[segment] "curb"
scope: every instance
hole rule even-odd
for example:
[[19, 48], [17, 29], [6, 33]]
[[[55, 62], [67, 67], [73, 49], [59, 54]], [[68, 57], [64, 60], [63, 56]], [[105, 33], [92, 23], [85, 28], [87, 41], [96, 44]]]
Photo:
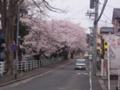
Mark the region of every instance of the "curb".
[[[56, 69], [54, 69], [54, 67], [50, 68], [49, 70], [44, 70], [44, 71], [38, 74], [34, 74], [34, 75], [27, 76], [22, 78], [20, 78], [1, 84], [0, 84], [0, 88], [4, 88], [5, 86], [8, 86], [9, 87], [9, 85], [15, 84], [15, 83], [25, 83], [25, 82], [31, 81], [32, 79], [38, 78], [38, 77], [41, 77], [49, 73], [54, 71], [54, 70], [56, 70]], [[64, 62], [61, 62], [61, 64], [59, 65], [56, 64], [55, 66], [58, 69], [58, 68], [62, 68], [63, 66], [66, 65], [67, 63], [65, 60]], [[47, 66], [45, 68], [50, 66]], [[63, 65], [62, 63], [64, 63]], [[70, 60], [69, 60], [70, 61]], [[69, 63], [68, 63], [69, 64]], [[57, 65], [57, 66], [56, 65]], [[36, 70], [37, 70], [37, 69]]]
[[42, 74], [47, 72], [49, 71], [44, 71], [46, 72], [43, 72], [39, 74], [28, 76], [21, 78], [15, 79], [4, 83], [0, 84], [0, 88], [1, 88], [8, 85], [13, 84], [17, 82], [20, 82], [34, 77]]

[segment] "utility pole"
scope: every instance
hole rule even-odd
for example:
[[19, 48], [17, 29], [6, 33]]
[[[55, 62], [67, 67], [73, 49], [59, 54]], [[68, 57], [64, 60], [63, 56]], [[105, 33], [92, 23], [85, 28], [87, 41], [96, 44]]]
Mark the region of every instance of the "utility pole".
[[96, 64], [97, 56], [97, 48], [96, 50], [97, 42], [96, 44], [97, 36], [98, 23], [98, 19], [99, 7], [99, 0], [90, 0], [90, 9], [94, 9], [94, 11], [92, 12], [88, 11], [87, 14], [87, 16], [92, 17], [94, 17], [93, 28], [92, 28], [93, 42], [92, 40], [93, 46], [93, 51], [92, 49], [93, 53], [92, 51], [93, 60], [93, 64], [92, 62], [93, 66], [93, 74], [96, 75], [97, 67], [96, 66], [97, 62]]
[[99, 0], [95, 0], [95, 17], [94, 22], [93, 35], [93, 74], [96, 75], [97, 67], [96, 66], [97, 62], [96, 64], [97, 57], [97, 53], [96, 46], [97, 46], [96, 41], [97, 31], [98, 27], [98, 23], [97, 18], [98, 20], [98, 16], [99, 10], [98, 12], [99, 6]]

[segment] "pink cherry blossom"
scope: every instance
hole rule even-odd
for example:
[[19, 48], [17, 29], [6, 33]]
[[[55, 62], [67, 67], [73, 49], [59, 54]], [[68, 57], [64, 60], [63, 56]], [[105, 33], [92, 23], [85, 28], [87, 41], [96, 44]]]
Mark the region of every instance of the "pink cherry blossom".
[[25, 43], [28, 44], [26, 43], [32, 44], [33, 47], [36, 47], [36, 50], [42, 49], [45, 48], [43, 49], [47, 52], [45, 53], [50, 53], [55, 52], [58, 48], [62, 48], [64, 45], [64, 44], [68, 46], [69, 47], [74, 50], [75, 48], [75, 50], [79, 49], [83, 49], [86, 48], [87, 44], [86, 43], [86, 36], [85, 29], [81, 27], [77, 24], [75, 24], [69, 21], [61, 20], [57, 20], [47, 21], [47, 20], [45, 21], [33, 18], [24, 17], [23, 19], [22, 17], [22, 21], [26, 23], [30, 28], [30, 33], [26, 36], [25, 37]]

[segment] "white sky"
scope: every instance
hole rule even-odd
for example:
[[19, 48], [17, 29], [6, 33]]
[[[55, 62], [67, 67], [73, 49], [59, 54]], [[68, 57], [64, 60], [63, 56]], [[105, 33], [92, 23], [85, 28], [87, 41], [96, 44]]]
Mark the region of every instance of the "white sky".
[[[71, 20], [77, 23], [80, 23], [81, 25], [82, 26], [86, 28], [87, 28], [93, 25], [92, 23], [93, 23], [91, 19], [88, 18], [90, 17], [88, 17], [84, 14], [88, 11], [86, 10], [89, 10], [89, 1], [91, 0], [51, 0], [51, 5], [55, 6], [54, 7], [63, 9], [68, 12], [66, 13], [55, 13], [51, 12], [48, 14], [52, 17], [50, 18], [57, 19], [64, 19]], [[113, 12], [113, 8], [120, 8], [120, 0], [108, 0], [108, 3], [104, 14], [101, 20], [100, 25], [100, 26], [111, 25], [112, 14]], [[101, 4], [100, 5], [100, 9], [103, 4], [103, 1], [105, 0], [100, 0]]]

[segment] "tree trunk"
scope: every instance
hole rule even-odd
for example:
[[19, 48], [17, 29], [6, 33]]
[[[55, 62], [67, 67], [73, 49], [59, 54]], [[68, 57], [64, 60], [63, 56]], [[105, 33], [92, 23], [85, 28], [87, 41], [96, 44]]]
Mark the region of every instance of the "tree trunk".
[[2, 5], [1, 14], [1, 18], [2, 30], [4, 31], [5, 35], [6, 49], [6, 58], [5, 58], [7, 65], [7, 72], [8, 74], [12, 74], [13, 72], [13, 53], [11, 47], [12, 42], [14, 41], [14, 36], [15, 26], [16, 12], [15, 14], [16, 10], [15, 12], [16, 9], [12, 3], [9, 3], [9, 6], [6, 5], [8, 4], [6, 0], [4, 0], [3, 4]]
[[1, 21], [2, 29], [4, 32], [5, 36], [6, 50], [6, 58], [5, 58], [7, 65], [7, 70], [8, 74], [14, 73], [13, 72], [13, 63], [14, 61], [13, 52], [11, 48], [11, 44], [12, 44], [14, 40], [15, 42], [15, 36], [14, 34], [16, 29], [15, 24], [16, 26], [16, 22], [18, 6], [20, 6], [24, 0], [0, 0], [0, 9]]
[[9, 20], [8, 21], [6, 27], [5, 39], [6, 43], [6, 50], [7, 48], [6, 55], [6, 59], [8, 67], [8, 73], [11, 73], [12, 75], [13, 71], [13, 53], [11, 47], [12, 43], [14, 40], [12, 34], [12, 33], [14, 29], [12, 28], [15, 26], [12, 25], [13, 21], [12, 22], [12, 17], [7, 19]]

